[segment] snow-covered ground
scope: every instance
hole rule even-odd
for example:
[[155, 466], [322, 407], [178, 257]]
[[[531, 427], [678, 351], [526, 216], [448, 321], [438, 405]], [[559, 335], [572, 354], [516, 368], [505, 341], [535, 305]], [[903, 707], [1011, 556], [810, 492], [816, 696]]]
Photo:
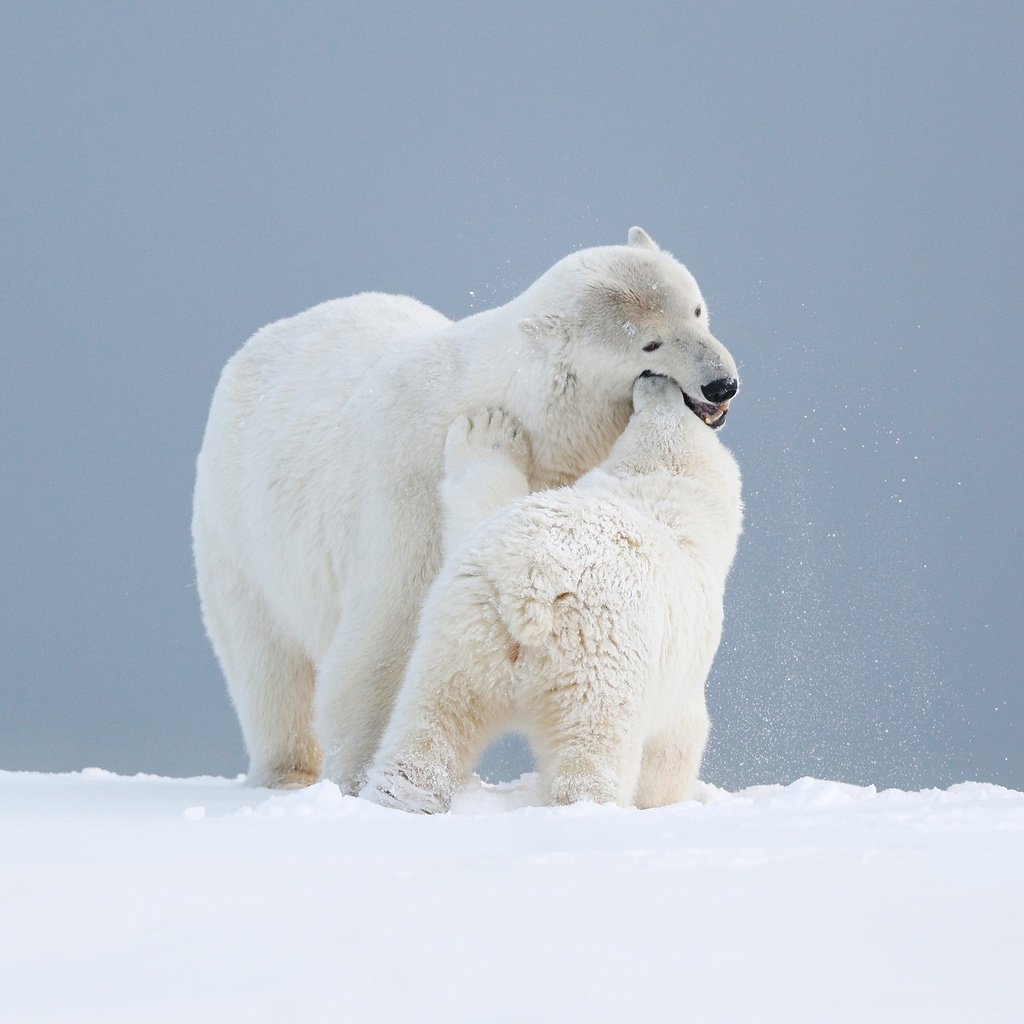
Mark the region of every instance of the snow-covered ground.
[[0, 772], [0, 1021], [17, 1022], [459, 1022], [816, 1022], [1006, 1022], [1023, 1020], [1019, 971], [1024, 963], [1024, 793], [971, 782], [944, 791], [886, 792], [811, 779], [732, 794], [704, 785], [700, 801], [646, 812], [592, 806], [537, 808], [534, 781], [466, 790], [449, 816], [415, 817], [342, 796], [330, 783], [279, 795], [246, 788], [239, 779], [120, 777], [92, 768], [69, 776]]

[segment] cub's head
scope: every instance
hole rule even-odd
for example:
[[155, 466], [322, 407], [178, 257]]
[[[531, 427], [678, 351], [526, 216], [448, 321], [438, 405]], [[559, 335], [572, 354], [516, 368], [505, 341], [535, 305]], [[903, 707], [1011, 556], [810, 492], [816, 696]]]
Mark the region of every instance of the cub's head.
[[627, 245], [582, 250], [560, 261], [526, 293], [532, 307], [550, 308], [550, 312], [524, 318], [520, 326], [530, 335], [562, 341], [561, 356], [581, 385], [628, 402], [635, 381], [646, 371], [676, 380], [691, 411], [710, 426], [719, 427], [738, 388], [738, 371], [730, 352], [709, 332], [707, 307], [693, 276], [667, 252], [662, 251], [641, 227], [631, 228]]
[[694, 415], [686, 396], [675, 380], [647, 371], [636, 379], [633, 389], [633, 413], [624, 431], [613, 447], [607, 468], [623, 471], [628, 475], [644, 475], [665, 470], [673, 474], [691, 474], [697, 464], [704, 465], [708, 459], [718, 459], [725, 452], [714, 432], [714, 424], [705, 424], [699, 415]]

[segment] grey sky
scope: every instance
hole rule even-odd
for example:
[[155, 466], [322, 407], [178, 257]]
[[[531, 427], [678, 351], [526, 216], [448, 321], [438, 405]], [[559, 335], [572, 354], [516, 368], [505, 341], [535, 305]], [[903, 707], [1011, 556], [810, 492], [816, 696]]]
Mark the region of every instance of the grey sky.
[[1022, 275], [1021, 6], [1011, 4], [531, 5], [3, 4], [0, 8], [0, 263], [3, 659], [0, 677], [0, 767], [63, 770], [95, 764], [121, 771], [237, 773], [245, 766], [238, 730], [199, 620], [188, 541], [193, 462], [220, 366], [258, 326], [328, 298], [368, 289], [411, 293], [453, 317], [507, 300], [570, 249], [617, 241], [637, 222], [693, 269], [710, 304], [714, 330], [739, 360], [744, 385], [723, 435], [744, 469], [748, 525], [727, 595], [726, 635], [709, 685], [714, 735], [703, 775], [726, 786], [813, 774], [901, 787], [982, 778], [1022, 787], [1021, 421], [1014, 400], [1022, 369], [1018, 307]]

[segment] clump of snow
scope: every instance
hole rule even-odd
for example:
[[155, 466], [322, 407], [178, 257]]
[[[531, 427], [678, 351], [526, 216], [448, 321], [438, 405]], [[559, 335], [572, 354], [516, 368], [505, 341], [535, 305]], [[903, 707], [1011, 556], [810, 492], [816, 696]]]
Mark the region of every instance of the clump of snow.
[[536, 775], [492, 786], [475, 780], [456, 797], [451, 815], [421, 818], [343, 795], [330, 781], [287, 793], [247, 788], [241, 779], [122, 777], [91, 768], [68, 776], [0, 772], [0, 965], [0, 1019], [22, 1022], [339, 1021], [649, 1021], [1011, 1021], [1019, 1012], [1016, 979], [1024, 952], [1024, 794], [979, 782], [913, 793], [810, 779], [730, 793], [705, 782], [693, 801], [647, 812], [607, 806], [542, 807]]
[[244, 805], [236, 813], [240, 815], [273, 818], [296, 818], [316, 816], [333, 818], [346, 817], [364, 810], [365, 805], [354, 797], [343, 795], [335, 783], [325, 780], [305, 788], [275, 793], [255, 805]]

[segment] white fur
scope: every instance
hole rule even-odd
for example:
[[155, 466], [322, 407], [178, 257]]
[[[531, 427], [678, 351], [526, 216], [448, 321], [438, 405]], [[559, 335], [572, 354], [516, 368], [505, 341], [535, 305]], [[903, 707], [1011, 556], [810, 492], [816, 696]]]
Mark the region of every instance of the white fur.
[[[489, 516], [448, 558], [424, 605], [417, 643], [364, 795], [383, 803], [418, 811], [443, 811], [494, 732], [515, 725], [531, 738], [551, 802], [610, 801], [650, 808], [690, 797], [709, 730], [703, 687], [720, 639], [724, 587], [741, 528], [740, 477], [734, 460], [712, 431], [685, 406], [678, 386], [662, 377], [637, 381], [634, 414], [606, 462], [571, 487], [525, 496]], [[509, 425], [494, 413], [454, 424], [448, 450], [461, 465], [471, 456], [487, 467], [494, 495], [502, 477], [506, 496], [528, 488], [522, 454], [501, 443]], [[445, 514], [464, 515], [457, 486], [445, 487]]]
[[[411, 647], [418, 607], [442, 560], [439, 492], [446, 432], [456, 415], [482, 407], [503, 407], [521, 421], [533, 443], [530, 488], [557, 486], [574, 480], [604, 459], [629, 416], [632, 382], [645, 368], [671, 375], [697, 397], [703, 383], [736, 375], [735, 362], [708, 330], [703, 299], [690, 273], [640, 231], [629, 245], [584, 250], [565, 258], [510, 303], [454, 323], [411, 298], [369, 293], [327, 303], [258, 331], [227, 364], [216, 390], [197, 468], [193, 528], [198, 583], [206, 627], [224, 671], [250, 756], [250, 783], [274, 785], [302, 784], [321, 772], [349, 792], [357, 791], [389, 717]], [[642, 351], [653, 338], [664, 343], [655, 352]]]

